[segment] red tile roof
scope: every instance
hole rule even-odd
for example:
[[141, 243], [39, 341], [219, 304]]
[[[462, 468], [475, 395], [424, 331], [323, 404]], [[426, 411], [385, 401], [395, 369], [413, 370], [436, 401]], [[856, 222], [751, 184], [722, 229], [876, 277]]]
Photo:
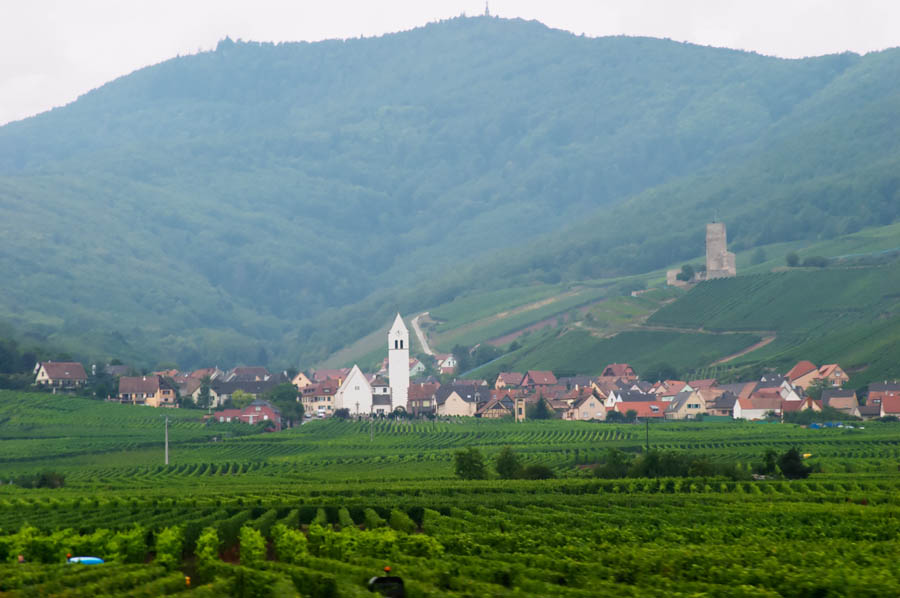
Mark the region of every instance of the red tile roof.
[[797, 363], [785, 376], [791, 382], [813, 371], [819, 369], [812, 362], [804, 360]]
[[87, 376], [81, 363], [73, 362], [42, 362], [41, 364], [49, 378], [53, 380], [86, 380]]
[[689, 381], [689, 385], [696, 390], [704, 390], [709, 389], [713, 387], [717, 384], [717, 380], [715, 378], [711, 379], [705, 379]]
[[601, 376], [606, 377], [630, 377], [636, 375], [633, 369], [629, 364], [625, 363], [626, 364], [613, 363], [605, 367]]
[[502, 384], [513, 386], [520, 386], [522, 383], [524, 378], [524, 374], [516, 372], [502, 372], [498, 374], [497, 381]]
[[554, 374], [550, 371], [540, 371], [530, 370], [526, 373], [525, 380], [529, 383], [545, 386], [553, 385], [557, 385], [557, 380]]
[[119, 394], [129, 394], [142, 393], [152, 395], [158, 393], [160, 386], [160, 377], [155, 375], [146, 376], [128, 377], [124, 376], [119, 378]]
[[623, 401], [615, 404], [613, 409], [623, 414], [632, 410], [637, 412], [637, 417], [644, 418], [664, 418], [666, 409], [671, 403], [663, 401]]
[[887, 396], [882, 399], [882, 410], [885, 415], [900, 415], [900, 396]]

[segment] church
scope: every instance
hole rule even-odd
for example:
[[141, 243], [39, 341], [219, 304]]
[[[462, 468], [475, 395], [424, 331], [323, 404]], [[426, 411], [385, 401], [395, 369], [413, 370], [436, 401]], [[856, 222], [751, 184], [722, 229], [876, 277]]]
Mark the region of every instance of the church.
[[375, 414], [386, 415], [398, 409], [406, 411], [410, 381], [409, 346], [409, 332], [399, 312], [388, 332], [388, 385], [384, 384], [380, 377], [371, 381], [355, 364], [334, 396], [334, 410], [347, 409], [353, 416]]

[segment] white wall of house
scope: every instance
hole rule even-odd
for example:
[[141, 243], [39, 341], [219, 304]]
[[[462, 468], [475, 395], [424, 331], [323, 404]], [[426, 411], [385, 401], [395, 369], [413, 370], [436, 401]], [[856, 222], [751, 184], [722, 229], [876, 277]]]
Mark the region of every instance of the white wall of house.
[[373, 391], [370, 384], [358, 366], [354, 365], [335, 395], [334, 404], [335, 410], [347, 408], [352, 415], [369, 415], [372, 411], [372, 403]]

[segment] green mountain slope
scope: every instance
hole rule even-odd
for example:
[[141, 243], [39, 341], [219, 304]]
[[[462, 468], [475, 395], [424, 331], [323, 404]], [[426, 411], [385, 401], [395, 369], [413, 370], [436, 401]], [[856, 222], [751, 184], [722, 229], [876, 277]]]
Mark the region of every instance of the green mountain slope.
[[729, 230], [738, 247], [834, 234], [868, 224], [893, 222], [899, 213], [896, 135], [898, 51], [788, 61], [733, 51], [642, 38], [581, 38], [534, 23], [477, 18], [457, 19], [382, 38], [275, 45], [223, 41], [214, 52], [173, 59], [116, 80], [63, 108], [0, 128], [0, 265], [8, 283], [0, 287], [0, 316], [27, 334], [90, 358], [113, 356], [149, 363], [314, 362], [372, 331], [399, 309], [406, 312], [448, 302], [465, 291], [648, 271], [694, 255], [701, 222], [717, 209], [722, 218], [740, 218]]

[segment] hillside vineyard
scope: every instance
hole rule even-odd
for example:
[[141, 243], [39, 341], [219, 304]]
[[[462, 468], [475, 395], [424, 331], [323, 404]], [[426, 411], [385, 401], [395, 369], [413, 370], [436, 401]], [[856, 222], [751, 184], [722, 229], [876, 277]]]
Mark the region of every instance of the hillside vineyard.
[[702, 226], [715, 214], [728, 223], [731, 251], [785, 241], [826, 238], [896, 221], [900, 209], [897, 117], [899, 51], [790, 60], [646, 38], [582, 38], [532, 22], [480, 17], [454, 19], [379, 38], [271, 45], [223, 40], [214, 51], [176, 58], [112, 81], [65, 107], [0, 128], [0, 229], [6, 244], [0, 260], [7, 282], [0, 290], [0, 318], [25, 334], [86, 357], [111, 355], [150, 366], [159, 363], [315, 362], [390, 321], [395, 312], [416, 313], [470, 292], [522, 285], [599, 279], [663, 268], [702, 253]]

